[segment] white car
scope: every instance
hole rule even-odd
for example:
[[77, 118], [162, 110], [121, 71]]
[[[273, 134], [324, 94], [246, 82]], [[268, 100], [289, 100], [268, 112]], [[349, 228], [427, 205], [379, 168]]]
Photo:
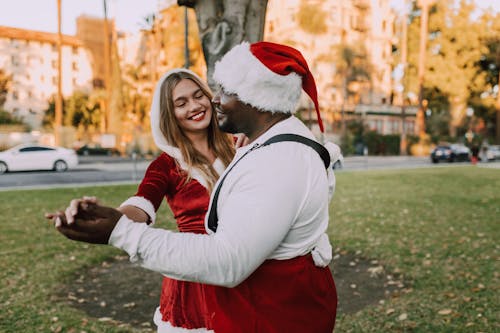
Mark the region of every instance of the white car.
[[340, 154], [338, 158], [333, 164], [332, 168], [335, 170], [342, 169], [344, 166], [344, 158], [342, 154]]
[[58, 172], [62, 172], [74, 167], [78, 164], [78, 158], [74, 150], [60, 147], [53, 147], [34, 144], [21, 144], [0, 153], [0, 174], [10, 171], [46, 170], [53, 170]]

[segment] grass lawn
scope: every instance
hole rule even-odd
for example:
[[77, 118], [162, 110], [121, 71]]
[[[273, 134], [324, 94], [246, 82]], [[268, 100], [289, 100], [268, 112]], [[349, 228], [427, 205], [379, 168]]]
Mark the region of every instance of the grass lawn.
[[[498, 308], [500, 304], [499, 288], [500, 170], [471, 167], [454, 167], [407, 170], [344, 172], [337, 173], [337, 191], [331, 207], [330, 237], [337, 251], [357, 252], [370, 259], [377, 259], [386, 269], [386, 274], [397, 274], [403, 277], [405, 287], [402, 292], [376, 306], [369, 307], [353, 315], [338, 317], [336, 332], [491, 332], [500, 331]], [[135, 185], [69, 189], [0, 192], [0, 326], [0, 332], [135, 332], [131, 327], [88, 317], [83, 313], [57, 301], [55, 295], [62, 283], [68, 283], [76, 270], [97, 264], [122, 252], [106, 246], [95, 246], [69, 241], [57, 233], [43, 217], [44, 212], [64, 208], [71, 198], [92, 194], [98, 196], [107, 205], [117, 205], [135, 191]], [[172, 218], [165, 204], [160, 215], [159, 226], [172, 227]]]

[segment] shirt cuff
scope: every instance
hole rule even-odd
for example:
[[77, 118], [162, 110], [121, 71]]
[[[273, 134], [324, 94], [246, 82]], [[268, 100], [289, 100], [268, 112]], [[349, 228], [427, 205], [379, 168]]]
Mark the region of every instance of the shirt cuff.
[[145, 223], [136, 223], [129, 219], [126, 215], [123, 215], [117, 223], [110, 236], [108, 243], [113, 246], [117, 248], [121, 249], [128, 253], [131, 262], [135, 262], [139, 261], [138, 248], [139, 242], [142, 235], [149, 226]]

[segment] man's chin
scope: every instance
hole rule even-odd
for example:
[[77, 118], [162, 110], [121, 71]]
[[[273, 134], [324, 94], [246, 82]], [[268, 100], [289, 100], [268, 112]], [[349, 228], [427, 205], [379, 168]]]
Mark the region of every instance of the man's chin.
[[226, 120], [227, 119], [218, 119], [218, 126], [220, 130], [226, 133], [234, 134], [238, 133], [234, 128], [234, 127], [229, 124]]

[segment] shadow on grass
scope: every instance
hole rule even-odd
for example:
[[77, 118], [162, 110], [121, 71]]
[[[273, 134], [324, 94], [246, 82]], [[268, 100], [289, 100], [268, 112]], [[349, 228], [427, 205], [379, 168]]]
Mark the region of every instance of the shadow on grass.
[[[158, 274], [130, 264], [127, 257], [118, 256], [97, 266], [85, 269], [77, 273], [71, 283], [62, 286], [57, 296], [58, 300], [78, 309], [99, 320], [117, 323], [125, 323], [137, 328], [147, 331], [155, 332], [155, 326], [152, 321], [153, 312], [159, 304], [162, 276]], [[338, 310], [339, 314], [350, 314], [361, 310], [367, 306], [376, 304], [404, 290], [403, 282], [398, 280], [398, 276], [386, 271], [376, 260], [365, 259], [356, 254], [340, 251], [330, 265], [336, 283], [339, 301]]]

